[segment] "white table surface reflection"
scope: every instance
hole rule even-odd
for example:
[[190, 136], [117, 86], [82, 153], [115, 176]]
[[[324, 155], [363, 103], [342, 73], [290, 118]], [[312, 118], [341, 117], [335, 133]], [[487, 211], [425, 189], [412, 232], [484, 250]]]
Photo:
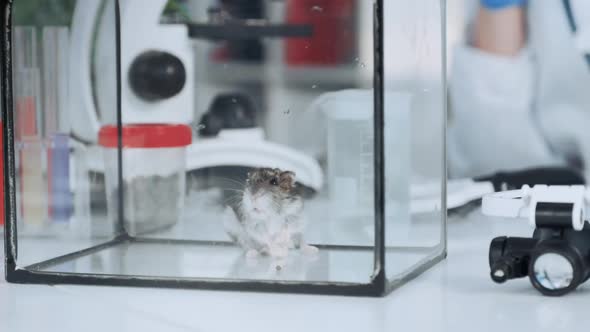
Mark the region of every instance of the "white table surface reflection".
[[75, 286], [14, 285], [0, 280], [0, 330], [13, 332], [28, 331], [230, 331], [451, 331], [587, 331], [587, 309], [590, 304], [590, 286], [584, 285], [575, 292], [563, 298], [541, 297], [525, 279], [498, 286], [490, 282], [487, 261], [488, 244], [492, 237], [500, 235], [529, 235], [531, 231], [525, 222], [491, 219], [482, 216], [477, 211], [464, 218], [453, 217], [449, 222], [449, 256], [445, 261], [385, 298], [379, 299], [300, 295], [287, 295], [207, 291]]

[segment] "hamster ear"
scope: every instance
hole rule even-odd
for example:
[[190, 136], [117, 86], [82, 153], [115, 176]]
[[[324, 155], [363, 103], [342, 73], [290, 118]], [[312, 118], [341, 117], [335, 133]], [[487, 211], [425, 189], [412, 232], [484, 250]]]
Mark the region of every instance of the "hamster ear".
[[279, 177], [280, 181], [281, 187], [292, 188], [295, 184], [295, 173], [290, 171], [283, 171], [285, 172], [281, 172]]

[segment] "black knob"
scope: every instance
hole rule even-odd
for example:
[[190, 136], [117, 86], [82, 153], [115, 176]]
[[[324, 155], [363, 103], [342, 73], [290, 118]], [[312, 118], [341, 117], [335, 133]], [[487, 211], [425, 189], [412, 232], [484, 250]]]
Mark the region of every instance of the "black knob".
[[505, 253], [506, 252], [504, 252], [508, 238], [509, 237], [504, 236], [498, 237], [497, 237], [492, 240], [490, 244], [489, 253], [489, 264], [490, 268], [500, 260], [501, 260]]
[[503, 262], [496, 263], [491, 269], [491, 271], [490, 275], [492, 280], [497, 283], [503, 283], [509, 279], [510, 279], [513, 273], [512, 272], [511, 266], [506, 262], [501, 261]]
[[180, 59], [174, 55], [166, 52], [156, 51], [147, 51], [135, 58], [129, 70], [129, 83], [132, 89], [137, 96], [147, 101], [157, 101], [170, 98], [181, 92], [186, 82], [186, 71], [184, 65]]
[[215, 136], [223, 129], [234, 129], [253, 128], [257, 126], [257, 109], [254, 103], [249, 96], [239, 93], [229, 93], [216, 96], [212, 102], [208, 112], [203, 115], [200, 122], [202, 126], [199, 132], [199, 136]]

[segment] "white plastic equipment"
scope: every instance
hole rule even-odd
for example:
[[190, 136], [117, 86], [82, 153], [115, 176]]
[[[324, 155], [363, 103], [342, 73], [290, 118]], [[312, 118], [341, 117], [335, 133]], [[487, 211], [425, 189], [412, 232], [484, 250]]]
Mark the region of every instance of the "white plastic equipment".
[[584, 186], [579, 185], [575, 186], [557, 186], [537, 185], [533, 187], [525, 186], [519, 190], [515, 190], [500, 192], [484, 196], [482, 204], [482, 211], [485, 215], [512, 218], [524, 218], [528, 219], [531, 226], [536, 227], [535, 213], [538, 203], [572, 203], [572, 228], [578, 231], [582, 230], [587, 219], [586, 213], [590, 204], [590, 190]]
[[313, 159], [308, 157], [297, 151], [281, 145], [264, 140], [264, 132], [260, 127], [250, 129], [240, 129], [222, 130], [216, 138], [202, 139], [197, 143], [188, 147], [187, 169], [202, 169], [221, 165], [228, 166], [235, 166], [258, 167], [262, 165], [266, 165], [295, 172], [297, 181], [302, 184], [317, 191], [321, 189], [323, 182], [323, 173], [318, 163]]

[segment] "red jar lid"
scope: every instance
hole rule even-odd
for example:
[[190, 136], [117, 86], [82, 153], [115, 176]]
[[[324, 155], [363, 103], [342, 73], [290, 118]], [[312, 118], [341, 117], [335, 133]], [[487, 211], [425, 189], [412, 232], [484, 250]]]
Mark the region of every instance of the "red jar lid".
[[[124, 125], [122, 128], [122, 146], [126, 148], [155, 148], [178, 147], [183, 147], [191, 144], [192, 140], [192, 131], [190, 127], [186, 125], [156, 124], [135, 124], [131, 125]], [[111, 148], [118, 148], [118, 131], [117, 126], [113, 125], [102, 126], [99, 132], [99, 144], [104, 147]]]

